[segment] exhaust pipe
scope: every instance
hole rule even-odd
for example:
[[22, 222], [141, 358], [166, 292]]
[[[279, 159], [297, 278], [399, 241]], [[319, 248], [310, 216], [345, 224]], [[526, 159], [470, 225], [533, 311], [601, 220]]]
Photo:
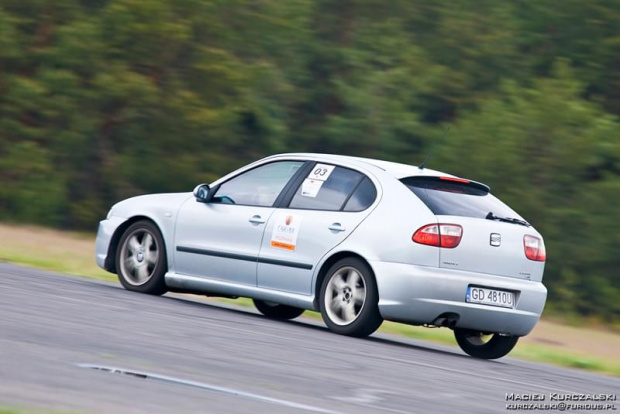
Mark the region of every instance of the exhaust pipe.
[[461, 315], [454, 313], [448, 312], [443, 314], [442, 314], [435, 319], [431, 324], [432, 325], [440, 327], [447, 327], [451, 329], [455, 328]]

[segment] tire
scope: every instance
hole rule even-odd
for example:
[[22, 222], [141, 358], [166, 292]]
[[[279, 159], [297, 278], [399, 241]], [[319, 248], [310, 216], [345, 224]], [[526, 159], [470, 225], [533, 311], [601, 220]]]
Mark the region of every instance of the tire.
[[254, 299], [253, 302], [258, 311], [267, 317], [275, 319], [288, 320], [296, 318], [302, 314], [305, 310], [303, 309], [280, 304]]
[[161, 295], [167, 292], [164, 276], [168, 268], [163, 238], [158, 228], [150, 221], [143, 220], [132, 224], [126, 229], [120, 239], [116, 254], [116, 268], [120, 283], [126, 290], [155, 295]]
[[373, 273], [367, 264], [360, 259], [351, 257], [340, 260], [331, 267], [323, 281], [321, 286], [319, 304], [323, 320], [330, 330], [338, 334], [356, 337], [365, 337], [376, 331], [383, 321], [378, 308], [378, 292]]
[[515, 336], [504, 336], [497, 334], [485, 334], [480, 332], [464, 329], [455, 329], [454, 333], [457, 343], [464, 352], [473, 357], [484, 359], [497, 359], [506, 355], [514, 348], [518, 341], [519, 337]]

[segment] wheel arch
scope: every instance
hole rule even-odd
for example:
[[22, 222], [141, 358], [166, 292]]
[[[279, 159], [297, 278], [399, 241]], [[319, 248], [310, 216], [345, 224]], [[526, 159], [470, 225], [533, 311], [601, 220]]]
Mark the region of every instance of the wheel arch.
[[335, 253], [328, 257], [321, 265], [314, 283], [314, 295], [313, 304], [314, 310], [319, 309], [319, 299], [321, 286], [330, 268], [337, 262], [345, 258], [356, 258], [362, 261], [367, 265], [371, 272], [371, 276], [376, 279], [375, 273], [369, 261], [358, 253], [347, 250], [343, 250]]
[[168, 250], [165, 245], [166, 240], [163, 234], [161, 226], [154, 220], [150, 217], [143, 215], [138, 215], [130, 218], [118, 226], [111, 238], [107, 254], [104, 265], [106, 270], [113, 273], [116, 273], [116, 256], [119, 243], [123, 234], [129, 226], [139, 221], [148, 221], [156, 227], [162, 236], [164, 243], [164, 247], [166, 254]]

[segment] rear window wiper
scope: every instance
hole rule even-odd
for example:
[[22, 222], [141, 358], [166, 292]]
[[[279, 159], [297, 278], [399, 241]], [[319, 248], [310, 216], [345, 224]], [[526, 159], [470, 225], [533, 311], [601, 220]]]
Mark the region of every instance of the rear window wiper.
[[528, 227], [532, 226], [527, 222], [527, 221], [515, 218], [506, 217], [502, 217], [494, 215], [493, 212], [489, 212], [485, 218], [489, 220], [495, 220], [505, 222], [522, 225]]

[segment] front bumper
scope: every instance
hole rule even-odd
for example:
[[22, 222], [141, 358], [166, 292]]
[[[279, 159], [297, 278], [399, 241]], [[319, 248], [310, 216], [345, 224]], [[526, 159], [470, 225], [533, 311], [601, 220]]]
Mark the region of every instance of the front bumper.
[[113, 262], [107, 260], [110, 249], [109, 249], [114, 235], [119, 226], [123, 224], [128, 219], [124, 218], [111, 216], [107, 219], [100, 221], [96, 239], [95, 256], [97, 265], [105, 270], [112, 271]]
[[[520, 336], [527, 335], [536, 325], [544, 308], [548, 291], [541, 282], [537, 282], [494, 275], [388, 262], [374, 261], [370, 263], [376, 277], [379, 294], [379, 309], [384, 319], [397, 321], [415, 325], [430, 324], [443, 314], [452, 312], [460, 317], [455, 327]], [[464, 302], [468, 285], [474, 285], [516, 292], [516, 307], [511, 309]]]

